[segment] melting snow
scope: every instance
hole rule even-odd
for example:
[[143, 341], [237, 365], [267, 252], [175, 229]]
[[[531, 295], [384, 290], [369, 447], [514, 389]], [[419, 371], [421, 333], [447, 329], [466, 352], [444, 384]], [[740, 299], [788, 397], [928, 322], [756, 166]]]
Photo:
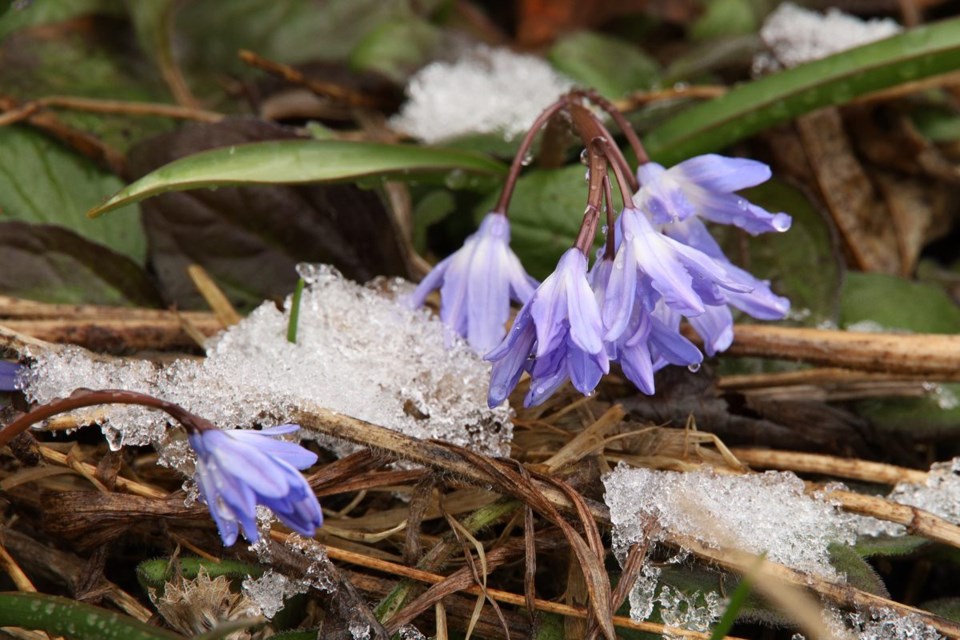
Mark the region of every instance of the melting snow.
[[[927, 480], [923, 483], [898, 483], [886, 498], [901, 504], [916, 507], [936, 515], [960, 526], [960, 458], [955, 458], [950, 461], [936, 463], [931, 466]], [[857, 532], [861, 535], [904, 535], [907, 531], [904, 526], [869, 518], [858, 519]]]
[[544, 108], [572, 86], [571, 82], [557, 73], [543, 60], [534, 56], [517, 54], [507, 49], [478, 46], [454, 62], [435, 62], [421, 69], [410, 81], [406, 90], [409, 98], [391, 124], [395, 128], [429, 143], [480, 133], [499, 133], [509, 140], [525, 132]]
[[770, 50], [768, 54], [761, 54], [754, 58], [754, 71], [757, 75], [784, 67], [789, 68], [894, 35], [902, 30], [901, 26], [892, 19], [872, 19], [866, 21], [832, 8], [824, 14], [802, 8], [790, 2], [785, 2], [767, 17], [760, 32], [761, 37]]
[[[513, 431], [506, 406], [491, 410], [485, 405], [490, 366], [461, 342], [445, 349], [445, 327], [424, 310], [412, 311], [393, 301], [410, 287], [406, 283], [392, 282], [363, 287], [347, 280], [330, 267], [301, 266], [301, 273], [308, 282], [302, 297], [297, 344], [287, 342], [288, 309], [282, 312], [270, 301], [262, 305], [241, 322], [211, 341], [206, 359], [183, 359], [162, 367], [144, 361], [105, 359], [75, 347], [30, 354], [37, 360], [26, 377], [24, 390], [30, 400], [42, 403], [68, 395], [78, 387], [136, 390], [176, 403], [224, 428], [285, 423], [298, 406], [320, 406], [420, 438], [436, 438], [496, 456], [506, 454]], [[168, 416], [139, 407], [117, 405], [86, 410], [80, 419], [98, 419], [111, 446], [162, 444]], [[163, 451], [167, 460], [178, 467], [189, 462], [188, 451], [173, 444]], [[341, 453], [350, 449], [340, 443], [325, 443]]]
[[[707, 469], [684, 473], [621, 466], [604, 478], [606, 502], [611, 512], [614, 551], [620, 558], [632, 544], [644, 539], [647, 521], [652, 518], [662, 530], [695, 538], [713, 547], [729, 546], [723, 541], [735, 540], [741, 549], [756, 554], [765, 554], [770, 560], [832, 580], [842, 579], [829, 563], [828, 544], [835, 543], [853, 544], [855, 537], [835, 505], [804, 493], [804, 483], [792, 473], [774, 472], [743, 475], [721, 475]], [[705, 528], [703, 523], [713, 523], [715, 527]]]

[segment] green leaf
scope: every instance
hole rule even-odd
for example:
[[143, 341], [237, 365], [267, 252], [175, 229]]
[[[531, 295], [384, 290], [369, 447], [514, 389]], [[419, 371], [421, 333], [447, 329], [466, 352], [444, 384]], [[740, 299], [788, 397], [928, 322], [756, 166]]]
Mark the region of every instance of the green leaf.
[[[553, 271], [561, 254], [572, 246], [583, 217], [587, 185], [584, 180], [585, 168], [579, 164], [562, 168], [530, 171], [519, 179], [509, 209], [511, 225], [511, 246], [518, 255], [528, 273], [541, 280]], [[497, 196], [493, 194], [474, 211], [478, 219], [490, 211]]]
[[839, 292], [843, 275], [843, 263], [835, 251], [828, 224], [802, 191], [780, 180], [774, 178], [762, 185], [742, 192], [746, 199], [771, 211], [784, 211], [794, 217], [791, 229], [783, 233], [772, 233], [751, 237], [733, 227], [713, 226], [711, 230], [720, 242], [731, 261], [745, 268], [759, 278], [771, 280], [774, 291], [790, 299], [794, 317], [801, 318], [803, 323], [812, 326], [828, 321], [836, 323]]
[[849, 328], [856, 323], [865, 322], [874, 323], [882, 328], [905, 330], [921, 333], [934, 333], [947, 334], [960, 333], [960, 309], [942, 288], [932, 283], [922, 283], [886, 274], [850, 272], [842, 289], [840, 309], [840, 325], [844, 328]]
[[116, 253], [102, 245], [91, 242], [71, 231], [58, 226], [3, 221], [0, 225], [0, 293], [51, 303], [152, 306], [159, 306], [162, 302], [158, 293], [143, 269], [127, 257]]
[[[168, 94], [158, 74], [143, 72], [147, 62], [135, 47], [125, 48], [127, 42], [98, 37], [101, 30], [116, 26], [115, 21], [93, 21], [94, 28], [66, 27], [54, 38], [38, 30], [14, 34], [0, 44], [0, 86], [4, 87], [3, 93], [21, 101], [57, 95], [139, 102], [164, 100]], [[126, 114], [111, 114], [59, 108], [56, 115], [63, 123], [97, 137], [105, 143], [122, 151], [139, 138], [157, 133], [172, 126], [172, 121], [166, 118]]]
[[73, 231], [94, 243], [100, 243], [142, 265], [146, 254], [146, 240], [137, 215], [136, 207], [128, 207], [126, 215], [110, 221], [91, 221], [85, 217], [85, 211], [104, 197], [122, 186], [122, 182], [116, 177], [97, 168], [89, 161], [73, 153], [36, 131], [19, 127], [0, 128], [0, 209], [3, 213], [3, 219], [57, 225]]
[[371, 176], [386, 176], [402, 177], [428, 173], [501, 174], [506, 171], [502, 164], [484, 156], [446, 149], [404, 145], [314, 140], [288, 140], [245, 144], [211, 150], [180, 159], [149, 173], [88, 212], [89, 216], [94, 217], [139, 200], [164, 192], [231, 185], [290, 184], [351, 180]]
[[65, 21], [80, 16], [96, 13], [121, 13], [120, 0], [34, 0], [21, 7], [11, 0], [6, 0], [7, 8], [6, 12], [0, 11], [0, 40], [17, 31], [30, 27]]
[[696, 40], [701, 40], [753, 33], [757, 30], [759, 19], [754, 2], [750, 0], [711, 0], [707, 5], [706, 11], [695, 21], [690, 30], [691, 37]]
[[141, 562], [136, 569], [137, 579], [144, 588], [161, 588], [170, 580], [178, 575], [190, 580], [196, 579], [202, 569], [212, 579], [222, 576], [239, 579], [245, 578], [249, 576], [260, 577], [263, 573], [263, 567], [226, 558], [216, 562], [197, 557], [183, 557], [173, 561], [169, 558], [155, 558]]
[[846, 583], [856, 588], [881, 597], [889, 598], [889, 593], [884, 583], [873, 567], [864, 560], [862, 555], [853, 547], [846, 544], [830, 544], [829, 549], [830, 564], [839, 572], [846, 576]]
[[919, 607], [924, 610], [947, 619], [960, 623], [960, 598], [956, 597], [944, 597], [922, 603]]
[[645, 141], [650, 155], [659, 162], [669, 164], [703, 153], [720, 150], [759, 131], [824, 106], [844, 104], [863, 94], [953, 70], [960, 55], [960, 17], [922, 27], [738, 86], [723, 96], [694, 106], [673, 118], [651, 133]]
[[129, 616], [65, 598], [36, 593], [0, 593], [0, 627], [11, 626], [43, 631], [68, 637], [72, 640], [103, 640], [109, 638], [121, 638], [125, 640], [182, 640], [183, 636], [143, 622]]
[[659, 68], [655, 61], [629, 42], [613, 37], [593, 32], [583, 31], [562, 37], [549, 51], [547, 58], [555, 68], [584, 86], [593, 88], [610, 99], [617, 99], [630, 92], [648, 89], [658, 80]]
[[921, 548], [931, 544], [929, 540], [919, 536], [908, 535], [900, 536], [863, 536], [859, 537], [854, 547], [855, 551], [862, 557], [889, 557], [906, 556], [912, 554]]
[[379, 72], [400, 85], [405, 84], [410, 75], [427, 62], [440, 41], [441, 35], [438, 29], [425, 20], [414, 18], [403, 20], [386, 22], [372, 31], [357, 45], [350, 58], [350, 66], [357, 71], [368, 71]]

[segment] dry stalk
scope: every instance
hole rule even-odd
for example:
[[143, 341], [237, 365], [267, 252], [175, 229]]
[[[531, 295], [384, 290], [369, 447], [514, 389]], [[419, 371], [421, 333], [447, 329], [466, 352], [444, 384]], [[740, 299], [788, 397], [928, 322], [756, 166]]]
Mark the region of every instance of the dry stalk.
[[960, 548], [960, 528], [946, 520], [927, 511], [907, 505], [903, 505], [880, 497], [870, 496], [848, 491], [835, 490], [825, 493], [825, 499], [837, 501], [844, 510], [907, 526], [911, 533], [958, 548]]
[[760, 449], [734, 448], [731, 452], [742, 462], [760, 468], [792, 471], [798, 473], [812, 473], [882, 484], [894, 485], [901, 482], [920, 484], [926, 483], [928, 472], [876, 462], [801, 452]]

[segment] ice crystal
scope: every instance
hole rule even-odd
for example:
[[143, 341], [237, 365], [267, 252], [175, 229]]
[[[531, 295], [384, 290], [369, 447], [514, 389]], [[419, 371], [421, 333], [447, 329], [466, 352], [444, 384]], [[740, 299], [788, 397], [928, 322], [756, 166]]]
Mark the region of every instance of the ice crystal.
[[901, 31], [901, 26], [891, 19], [878, 19], [864, 20], [832, 8], [824, 14], [802, 8], [790, 2], [785, 2], [767, 17], [760, 32], [761, 37], [771, 51], [766, 54], [760, 54], [754, 60], [754, 73], [774, 71], [782, 67], [789, 68], [893, 35]]
[[361, 622], [351, 622], [348, 628], [349, 632], [354, 640], [370, 640], [372, 632], [370, 627], [368, 624]]
[[614, 525], [613, 540], [614, 550], [621, 556], [629, 546], [643, 538], [652, 518], [663, 531], [693, 537], [710, 546], [727, 548], [733, 540], [743, 551], [765, 555], [770, 560], [833, 580], [841, 578], [829, 562], [828, 545], [835, 542], [852, 544], [855, 536], [834, 504], [805, 494], [803, 481], [791, 473], [773, 472], [743, 475], [720, 475], [708, 469], [682, 473], [621, 466], [604, 478], [605, 498]]
[[[895, 486], [887, 498], [897, 503], [922, 509], [960, 526], [960, 457], [946, 462], [939, 462], [932, 465], [926, 481], [922, 483], [913, 483], [901, 482]], [[857, 533], [864, 536], [893, 535], [905, 535], [908, 530], [904, 526], [868, 518], [857, 520]]]
[[[828, 627], [836, 636], [861, 640], [942, 640], [943, 636], [934, 628], [924, 623], [922, 619], [915, 615], [902, 615], [892, 609], [880, 608], [863, 611], [843, 612], [833, 607], [823, 609], [824, 621]], [[807, 640], [804, 635], [797, 633], [792, 636], [792, 640]]]
[[406, 89], [408, 100], [391, 123], [396, 129], [430, 143], [478, 133], [497, 133], [509, 140], [525, 132], [544, 108], [572, 86], [571, 82], [558, 74], [543, 60], [534, 56], [517, 54], [505, 49], [479, 46], [452, 62], [435, 62], [421, 69], [411, 80]]
[[661, 605], [660, 613], [664, 624], [693, 631], [707, 632], [722, 615], [727, 605], [727, 599], [715, 592], [702, 592], [698, 591], [688, 594], [667, 585], [662, 585], [657, 599]]
[[[496, 456], [507, 453], [512, 431], [508, 408], [487, 409], [485, 397], [490, 367], [460, 341], [449, 350], [444, 347], [445, 328], [425, 311], [411, 311], [394, 300], [409, 285], [381, 282], [364, 288], [344, 278], [330, 267], [301, 265], [300, 272], [309, 283], [302, 297], [297, 343], [287, 342], [288, 313], [269, 301], [210, 342], [205, 360], [183, 359], [161, 367], [142, 361], [105, 360], [76, 347], [29, 354], [37, 360], [25, 378], [25, 391], [30, 400], [42, 403], [68, 395], [77, 388], [116, 388], [143, 392], [178, 404], [224, 428], [290, 423], [297, 408], [322, 407], [424, 439], [436, 438]], [[192, 462], [186, 451], [163, 438], [168, 418], [164, 414], [134, 406], [109, 406], [79, 412], [81, 420], [99, 421], [112, 447], [158, 443], [170, 464], [182, 468]], [[330, 441], [326, 443], [341, 453], [349, 449]]]
[[242, 581], [242, 592], [254, 603], [258, 606], [265, 617], [271, 620], [284, 606], [284, 601], [292, 596], [304, 593], [308, 590], [300, 583], [289, 580], [285, 575], [268, 569], [260, 578], [254, 578], [249, 576]]

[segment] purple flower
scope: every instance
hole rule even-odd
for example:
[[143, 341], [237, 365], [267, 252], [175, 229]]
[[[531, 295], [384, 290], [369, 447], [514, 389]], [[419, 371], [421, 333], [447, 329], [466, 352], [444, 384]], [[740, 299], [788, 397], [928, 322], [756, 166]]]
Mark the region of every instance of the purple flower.
[[505, 334], [505, 325], [509, 317], [511, 299], [524, 303], [529, 300], [537, 284], [536, 280], [527, 275], [517, 257], [509, 247], [510, 231], [509, 223], [505, 215], [493, 212], [486, 215], [477, 232], [468, 237], [462, 248], [439, 263], [418, 286], [410, 299], [411, 306], [421, 306], [429, 292], [439, 288], [441, 297], [440, 319], [456, 333], [465, 338], [477, 353], [485, 353], [498, 344]]
[[233, 545], [240, 529], [248, 541], [255, 544], [259, 539], [256, 518], [256, 508], [259, 503], [273, 511], [283, 523], [298, 533], [312, 537], [323, 520], [317, 498], [299, 470], [316, 463], [317, 455], [294, 443], [272, 438], [299, 430], [298, 425], [286, 424], [256, 431], [248, 430], [224, 431], [213, 429], [194, 432], [189, 435], [189, 442], [197, 454], [196, 479], [202, 497], [217, 524], [220, 535], [225, 545]]
[[659, 298], [671, 309], [690, 317], [706, 313], [706, 306], [725, 304], [726, 299], [720, 289], [738, 293], [748, 293], [754, 288], [754, 278], [746, 282], [729, 268], [729, 263], [717, 260], [701, 251], [676, 240], [655, 229], [642, 211], [634, 208], [625, 208], [620, 217], [622, 237], [608, 284], [603, 309], [604, 324], [607, 330], [605, 340], [617, 340], [626, 331], [636, 304], [642, 304], [651, 312]]
[[746, 159], [709, 154], [694, 157], [668, 169], [656, 163], [650, 162], [640, 166], [637, 173], [641, 188], [633, 199], [636, 207], [649, 213], [654, 223], [663, 224], [685, 220], [695, 215], [709, 221], [736, 226], [754, 235], [774, 231], [781, 232], [789, 229], [792, 221], [790, 216], [784, 213], [771, 213], [733, 193], [738, 190], [755, 186], [769, 179], [771, 174], [769, 167], [763, 163]]
[[[610, 360], [619, 362], [626, 377], [645, 393], [651, 395], [655, 392], [653, 376], [655, 372], [668, 365], [697, 366], [703, 361], [703, 355], [695, 345], [679, 333], [680, 315], [661, 303], [655, 303], [656, 292], [648, 284], [639, 288], [649, 294], [647, 303], [635, 304], [624, 332], [615, 341], [605, 341], [606, 350]], [[606, 298], [606, 289], [614, 269], [614, 261], [610, 259], [598, 259], [591, 271], [591, 282], [601, 308]], [[650, 312], [647, 307], [654, 307]]]
[[587, 278], [587, 259], [579, 249], [571, 248], [563, 254], [556, 269], [536, 290], [520, 311], [511, 330], [502, 343], [485, 356], [493, 365], [488, 401], [491, 408], [503, 402], [518, 382], [524, 370], [531, 374], [531, 388], [524, 401], [525, 406], [533, 406], [541, 403], [569, 378], [578, 391], [587, 395], [594, 390], [603, 374], [609, 372], [609, 363], [602, 338], [603, 329], [598, 305]]
[[706, 305], [704, 313], [687, 319], [703, 339], [707, 354], [711, 356], [728, 348], [733, 341], [733, 319], [728, 304], [757, 319], [766, 320], [776, 320], [784, 318], [790, 308], [789, 300], [772, 292], [768, 281], [758, 279], [742, 269], [730, 263], [713, 237], [698, 218], [690, 218], [684, 221], [664, 226], [664, 231], [668, 236], [709, 256], [723, 265], [730, 277], [750, 288], [749, 292], [723, 291], [724, 304]]
[[9, 392], [16, 391], [16, 378], [23, 367], [18, 363], [4, 360], [0, 360], [0, 392]]

